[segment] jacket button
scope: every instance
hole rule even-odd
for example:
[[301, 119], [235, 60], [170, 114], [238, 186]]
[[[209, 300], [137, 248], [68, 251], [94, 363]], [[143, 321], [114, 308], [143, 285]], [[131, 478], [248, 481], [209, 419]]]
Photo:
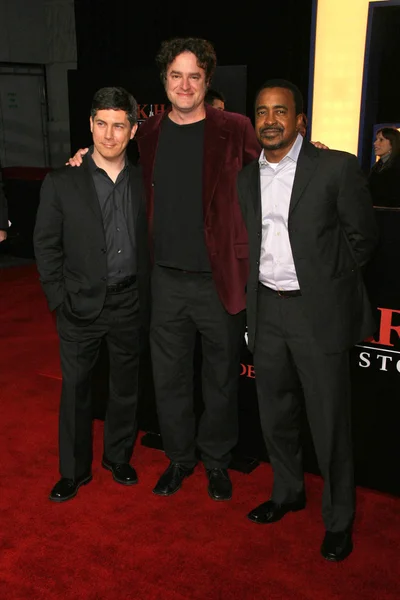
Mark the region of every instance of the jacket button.
[[104, 277], [101, 277], [101, 279], [103, 282], [107, 281], [107, 277], [106, 276], [102, 276]]
[[105, 248], [101, 248], [101, 251], [104, 255], [106, 253], [106, 249]]

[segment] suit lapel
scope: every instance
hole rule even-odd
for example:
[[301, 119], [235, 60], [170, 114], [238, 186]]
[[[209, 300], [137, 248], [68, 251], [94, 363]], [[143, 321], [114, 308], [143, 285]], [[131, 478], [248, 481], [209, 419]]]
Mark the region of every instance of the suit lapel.
[[253, 199], [254, 212], [257, 219], [261, 221], [261, 195], [260, 176], [260, 172], [258, 160], [256, 160], [250, 165], [249, 170], [248, 189], [249, 197]]
[[140, 196], [141, 190], [139, 185], [139, 181], [134, 167], [130, 163], [129, 167], [130, 189], [130, 196], [132, 208], [133, 220], [135, 230], [136, 230], [137, 218], [139, 206]]
[[84, 200], [90, 207], [98, 219], [102, 222], [102, 215], [101, 210], [92, 176], [89, 168], [88, 161], [84, 156], [83, 162], [81, 167], [74, 167], [73, 169], [75, 177], [75, 183], [78, 188], [81, 195]]
[[218, 181], [221, 168], [226, 158], [226, 151], [227, 145], [230, 139], [230, 131], [224, 125], [220, 123], [220, 119], [217, 120], [211, 112], [207, 111], [205, 122], [204, 145], [203, 182], [203, 200], [204, 216], [206, 217], [211, 204]]
[[298, 159], [292, 192], [289, 209], [289, 215], [291, 214], [299, 201], [311, 178], [318, 165], [319, 154], [315, 147], [304, 139]]

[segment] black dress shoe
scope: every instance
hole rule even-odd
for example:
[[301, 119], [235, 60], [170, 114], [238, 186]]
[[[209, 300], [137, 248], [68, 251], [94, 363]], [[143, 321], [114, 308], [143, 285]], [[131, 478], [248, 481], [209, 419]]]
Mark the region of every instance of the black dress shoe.
[[263, 524], [277, 522], [288, 512], [295, 512], [305, 508], [305, 499], [301, 499], [295, 502], [283, 504], [278, 504], [271, 500], [266, 501], [254, 509], [247, 515], [250, 520], [254, 522]]
[[227, 470], [220, 468], [214, 468], [206, 471], [209, 479], [208, 493], [211, 498], [217, 501], [224, 501], [232, 499], [232, 484]]
[[125, 485], [132, 485], [138, 483], [138, 478], [135, 469], [128, 463], [113, 463], [104, 458], [102, 460], [102, 466], [106, 469], [112, 472], [113, 478], [118, 483]]
[[77, 495], [78, 490], [81, 485], [85, 485], [89, 483], [92, 479], [92, 475], [89, 473], [74, 480], [67, 478], [61, 478], [53, 488], [49, 496], [49, 499], [55, 502], [63, 502], [73, 498]]
[[159, 479], [153, 491], [154, 494], [164, 496], [170, 496], [180, 489], [184, 479], [192, 474], [195, 468], [188, 468], [180, 464], [171, 462], [169, 466]]
[[327, 531], [324, 538], [321, 548], [321, 553], [324, 558], [330, 561], [337, 562], [345, 559], [352, 552], [353, 548], [352, 537], [350, 531], [334, 532]]

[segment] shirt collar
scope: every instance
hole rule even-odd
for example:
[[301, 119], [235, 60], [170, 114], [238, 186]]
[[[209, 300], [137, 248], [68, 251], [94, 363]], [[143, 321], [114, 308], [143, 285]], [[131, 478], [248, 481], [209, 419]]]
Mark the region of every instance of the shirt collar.
[[[92, 157], [93, 152], [94, 148], [94, 145], [91, 145], [87, 154], [88, 158], [89, 169], [90, 169], [92, 173], [96, 171], [97, 170], [103, 172], [105, 172], [102, 168], [97, 166]], [[125, 162], [124, 167], [121, 172], [126, 172], [128, 167], [128, 159], [126, 154], [125, 156]]]
[[[295, 163], [297, 163], [299, 155], [302, 145], [303, 141], [303, 137], [298, 133], [295, 141], [293, 145], [288, 152], [277, 164], [283, 163], [281, 162], [287, 158], [288, 158]], [[264, 167], [268, 165], [268, 161], [264, 158], [264, 152], [262, 149], [259, 159], [259, 163], [260, 167]]]

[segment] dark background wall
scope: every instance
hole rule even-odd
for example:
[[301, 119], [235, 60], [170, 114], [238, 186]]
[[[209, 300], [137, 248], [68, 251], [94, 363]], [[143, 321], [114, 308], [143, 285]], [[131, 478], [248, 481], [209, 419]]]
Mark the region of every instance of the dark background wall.
[[312, 6], [314, 0], [266, 0], [260, 4], [248, 5], [241, 3], [238, 9], [231, 4], [222, 8], [213, 2], [194, 4], [184, 3], [158, 2], [138, 3], [131, 0], [123, 0], [114, 3], [102, 0], [75, 0], [75, 8], [78, 69], [83, 70], [94, 68], [115, 69], [116, 73], [127, 68], [154, 66], [154, 59], [162, 40], [176, 36], [194, 36], [209, 39], [215, 46], [219, 66], [234, 65], [247, 65], [248, 80], [247, 95], [247, 115], [252, 118], [252, 107], [256, 91], [265, 79], [272, 77], [284, 77], [298, 84], [307, 101]]

